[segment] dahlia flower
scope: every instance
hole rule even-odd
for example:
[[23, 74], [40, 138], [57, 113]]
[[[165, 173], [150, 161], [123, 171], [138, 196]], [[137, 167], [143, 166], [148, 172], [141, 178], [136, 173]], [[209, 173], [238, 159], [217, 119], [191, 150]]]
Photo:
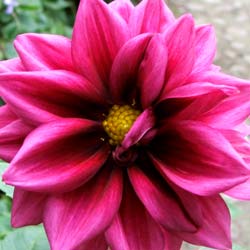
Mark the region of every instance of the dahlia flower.
[[214, 29], [210, 25], [196, 26], [191, 15], [185, 15], [176, 19], [162, 0], [143, 0], [135, 8], [129, 0], [116, 0], [109, 4], [99, 0], [81, 0], [79, 7], [71, 40], [62, 36], [42, 34], [22, 34], [15, 39], [15, 47], [19, 57], [0, 62], [0, 95], [6, 103], [0, 110], [0, 157], [11, 164], [3, 176], [4, 182], [15, 187], [12, 211], [12, 226], [17, 227], [43, 223], [52, 250], [179, 250], [183, 241], [223, 250], [231, 249], [230, 224], [230, 214], [220, 194], [225, 193], [235, 198], [250, 199], [249, 180], [250, 147], [246, 137], [248, 131], [244, 123], [250, 112], [250, 82], [223, 74], [213, 63], [216, 49]]

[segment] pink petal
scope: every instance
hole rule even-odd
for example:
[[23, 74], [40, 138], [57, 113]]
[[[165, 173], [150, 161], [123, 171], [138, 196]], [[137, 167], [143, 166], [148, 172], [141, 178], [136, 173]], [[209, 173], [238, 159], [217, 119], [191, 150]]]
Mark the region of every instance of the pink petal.
[[164, 233], [166, 245], [164, 250], [180, 250], [181, 248], [182, 242], [181, 238], [178, 237], [169, 231], [169, 232], [165, 230], [164, 229]]
[[72, 63], [71, 52], [71, 43], [70, 39], [62, 36], [57, 35], [39, 34], [35, 34], [31, 33], [27, 34], [18, 35], [14, 43], [16, 49], [19, 55], [26, 70], [30, 71], [34, 71], [63, 69], [67, 70], [74, 71], [74, 67]]
[[197, 228], [185, 213], [186, 213], [179, 201], [175, 196], [168, 185], [160, 185], [159, 179], [155, 180], [151, 176], [150, 180], [139, 168], [133, 167], [128, 169], [128, 171], [131, 182], [136, 193], [150, 214], [155, 220], [157, 222], [163, 226], [168, 230], [175, 231], [180, 231], [196, 232]]
[[228, 129], [232, 129], [244, 122], [249, 116], [250, 114], [250, 102], [249, 95], [250, 93], [247, 91], [243, 91], [237, 95], [235, 95], [231, 96], [222, 102], [206, 113], [202, 115], [199, 119], [204, 122], [215, 128]]
[[197, 28], [196, 27], [195, 36], [195, 47], [196, 59], [194, 65], [193, 72], [200, 72], [206, 70], [208, 70], [211, 65], [212, 65], [216, 52], [216, 37], [214, 28], [210, 25], [204, 25]]
[[153, 159], [154, 164], [161, 173], [167, 180], [169, 179], [177, 185], [190, 192], [200, 195], [213, 195], [231, 188], [236, 185], [246, 181], [248, 175], [248, 171], [245, 163], [225, 137], [216, 130], [198, 122], [184, 121], [182, 122], [165, 126], [152, 143], [151, 148], [154, 154]]
[[97, 237], [92, 239], [87, 242], [85, 242], [80, 246], [74, 249], [75, 250], [107, 250], [109, 249], [106, 242], [104, 235], [99, 235], [101, 236], [97, 236]]
[[49, 71], [13, 73], [8, 73], [0, 75], [0, 95], [4, 96], [5, 101], [9, 104], [13, 111], [29, 123], [36, 125], [53, 120], [59, 117], [80, 117], [85, 114], [85, 116], [92, 118], [94, 113], [91, 107], [95, 105], [106, 104], [106, 100], [101, 89], [97, 89], [96, 86], [91, 83], [77, 74], [67, 71], [56, 70], [54, 71]]
[[102, 135], [98, 132], [99, 126], [94, 121], [79, 119], [63, 119], [43, 125], [34, 130], [26, 139], [22, 147], [3, 176], [3, 180], [10, 185], [17, 186], [26, 190], [48, 192], [62, 192], [69, 191], [81, 185], [87, 181], [102, 167], [108, 156], [109, 148], [101, 140]]
[[101, 234], [110, 224], [119, 207], [122, 193], [122, 176], [120, 170], [112, 170], [108, 168], [101, 172], [99, 175], [79, 189], [72, 192], [52, 197], [48, 201], [44, 216], [44, 224], [51, 246], [52, 250], [60, 250], [64, 249], [71, 250], [79, 248], [85, 244], [85, 243]]
[[134, 97], [135, 99], [135, 91], [136, 87], [135, 84], [137, 80], [137, 76], [140, 65], [143, 60], [145, 52], [149, 44], [153, 34], [147, 34], [145, 35], [141, 35], [134, 38], [128, 41], [121, 49], [115, 59], [112, 67], [110, 79], [111, 93], [115, 103], [126, 102], [126, 103], [131, 102], [131, 104]]
[[0, 158], [8, 162], [10, 162], [14, 157], [18, 151], [20, 149], [25, 138], [31, 131], [33, 128], [24, 123], [21, 119], [17, 119], [12, 122], [1, 128], [0, 129], [0, 142], [1, 146], [0, 151]]
[[129, 23], [129, 27], [131, 32], [131, 36], [133, 37], [138, 35], [138, 34], [151, 32], [153, 33], [157, 33], [162, 31], [164, 27], [165, 26], [171, 24], [174, 20], [175, 19], [172, 12], [171, 11], [163, 0], [144, 0], [135, 7], [130, 18]]
[[163, 94], [163, 98], [186, 98], [199, 96], [213, 92], [217, 91], [221, 91], [227, 95], [232, 95], [236, 93], [238, 93], [238, 89], [232, 86], [224, 85], [216, 85], [211, 83], [205, 82], [195, 82], [197, 83], [192, 83], [181, 86], [176, 88], [169, 92], [164, 95]]
[[10, 109], [8, 105], [5, 105], [0, 107], [0, 118], [1, 116], [0, 125], [0, 145], [1, 143], [0, 152], [0, 158], [4, 160], [5, 161], [10, 162], [16, 154], [17, 152], [20, 148], [22, 144], [24, 139], [27, 135], [32, 129], [32, 127], [31, 127], [26, 124], [15, 115]]
[[119, 13], [123, 19], [127, 22], [128, 22], [131, 14], [134, 8], [134, 7], [130, 0], [116, 0], [112, 2], [109, 5], [112, 9]]
[[10, 72], [15, 71], [24, 71], [24, 68], [22, 64], [20, 59], [19, 58], [16, 58], [7, 60], [3, 61], [0, 61], [0, 73]]
[[154, 35], [151, 39], [145, 52], [143, 60], [141, 63], [138, 74], [138, 79], [137, 79], [140, 90], [141, 100], [141, 104], [143, 109], [147, 108], [153, 104], [156, 100], [160, 94], [164, 85], [168, 59], [168, 53], [166, 45], [164, 43], [162, 36], [158, 35]]
[[12, 206], [11, 217], [11, 223], [13, 227], [21, 227], [29, 225], [36, 225], [41, 223], [43, 218], [43, 215], [44, 207], [46, 203], [47, 195], [38, 193], [28, 192], [18, 188], [15, 188]]
[[72, 47], [72, 52], [73, 60], [75, 65], [82, 75], [89, 79], [90, 81], [100, 85], [103, 83], [108, 84], [108, 80], [112, 64], [115, 57], [121, 47], [127, 39], [128, 34], [127, 25], [123, 18], [119, 14], [115, 12], [105, 3], [101, 0], [82, 0], [79, 7], [73, 32]]
[[230, 220], [231, 222], [229, 211], [224, 201], [218, 196], [213, 196], [211, 197], [200, 197], [200, 205], [202, 206], [202, 210], [204, 215], [203, 220], [203, 224], [199, 230], [193, 234], [185, 233], [176, 234], [180, 237], [189, 242], [193, 244], [206, 246], [211, 247], [215, 249], [227, 250], [232, 248], [231, 242], [230, 229]]
[[127, 149], [132, 146], [139, 142], [147, 133], [151, 129], [154, 127], [155, 123], [155, 118], [153, 112], [151, 108], [144, 110], [136, 120], [132, 126], [127, 134], [126, 134], [124, 139], [122, 143], [122, 147], [123, 149]]
[[[181, 106], [179, 110], [173, 114], [172, 119], [179, 121], [180, 120], [199, 120], [202, 115], [210, 110], [220, 103], [226, 98], [228, 97], [227, 95], [220, 90], [218, 90], [199, 96], [195, 97], [195, 99], [190, 99], [189, 97], [189, 102], [185, 99], [181, 102], [180, 103], [181, 99], [177, 99], [175, 103], [175, 110], [177, 106], [181, 104]], [[160, 105], [164, 104], [162, 108], [160, 108], [159, 113], [160, 115], [165, 113], [169, 110], [164, 111], [164, 109], [168, 109], [170, 99], [165, 99], [164, 101], [160, 103]]]
[[191, 74], [187, 80], [187, 83], [198, 82], [210, 82], [214, 84], [225, 85], [232, 86], [236, 87], [240, 89], [244, 88], [245, 89], [249, 89], [250, 83], [250, 81], [249, 81], [235, 77], [219, 72], [217, 68], [216, 71], [213, 66], [211, 71], [198, 72], [197, 74]]
[[182, 85], [188, 77], [191, 72], [193, 68], [195, 55], [195, 50], [194, 21], [191, 15], [185, 15], [178, 20], [166, 31], [164, 35], [166, 40], [166, 42], [168, 49], [168, 61], [167, 76], [166, 74], [167, 79], [166, 86], [163, 95], [167, 91], [171, 90], [177, 87]]
[[134, 193], [131, 187], [127, 186], [125, 192], [123, 196], [123, 200], [118, 214], [113, 221], [111, 225], [106, 232], [106, 239], [112, 250], [165, 250], [165, 246], [164, 237], [163, 233], [159, 225], [152, 219]]

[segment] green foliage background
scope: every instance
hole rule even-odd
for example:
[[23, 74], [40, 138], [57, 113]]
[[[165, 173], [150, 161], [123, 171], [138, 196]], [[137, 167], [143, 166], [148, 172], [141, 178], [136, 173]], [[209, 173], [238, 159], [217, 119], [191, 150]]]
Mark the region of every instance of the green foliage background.
[[[18, 34], [30, 32], [40, 33], [59, 34], [70, 37], [71, 35], [77, 7], [79, 1], [67, 0], [18, 0], [19, 4], [14, 10], [14, 12], [10, 14], [5, 13], [6, 9], [3, 0], [0, 0], [0, 60], [3, 60], [15, 57], [16, 53], [13, 47], [13, 41]], [[5, 185], [0, 179], [0, 250], [49, 250], [49, 245], [42, 226], [35, 226], [18, 229], [11, 229], [10, 222], [11, 198], [13, 194], [13, 188]], [[237, 220], [239, 213], [238, 208], [229, 199], [228, 202], [232, 214], [233, 220]], [[0, 160], [0, 177], [8, 165]], [[244, 250], [239, 246], [235, 245], [233, 249], [236, 250]], [[0, 97], [0, 106], [4, 104]], [[138, 0], [135, 0], [133, 2], [137, 4]], [[105, 2], [112, 2], [108, 0]]]

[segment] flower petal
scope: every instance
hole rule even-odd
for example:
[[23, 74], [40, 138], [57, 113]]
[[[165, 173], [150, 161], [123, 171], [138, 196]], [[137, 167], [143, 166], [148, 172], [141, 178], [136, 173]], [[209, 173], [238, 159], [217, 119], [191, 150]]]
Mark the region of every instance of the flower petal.
[[119, 103], [123, 102], [128, 103], [132, 103], [132, 101], [135, 97], [136, 93], [135, 92], [135, 88], [136, 90], [135, 84], [137, 80], [137, 76], [140, 65], [144, 57], [145, 52], [152, 37], [152, 34], [147, 34], [145, 35], [141, 35], [134, 38], [128, 41], [121, 49], [115, 59], [111, 70], [110, 83], [111, 88], [110, 91], [115, 103]]
[[152, 219], [134, 193], [133, 189], [127, 185], [125, 192], [123, 196], [123, 200], [118, 214], [113, 221], [111, 225], [106, 232], [106, 239], [112, 250], [165, 250], [165, 246], [164, 237], [163, 233], [159, 225]]
[[44, 207], [46, 203], [47, 195], [45, 194], [36, 193], [32, 192], [28, 192], [18, 188], [15, 188], [12, 206], [11, 215], [11, 223], [13, 227], [21, 227], [29, 225], [36, 225], [41, 223], [43, 218], [43, 215]]
[[154, 164], [165, 178], [169, 179], [177, 185], [190, 192], [200, 195], [213, 195], [231, 188], [236, 185], [246, 181], [248, 173], [245, 163], [240, 156], [224, 136], [216, 130], [198, 122], [184, 121], [179, 123], [169, 124], [165, 126], [152, 143], [151, 148], [154, 156], [152, 157]]
[[120, 15], [112, 10], [107, 4], [100, 0], [82, 0], [80, 3], [73, 32], [72, 45], [72, 53], [74, 64], [84, 77], [97, 84], [101, 85], [102, 82], [108, 85], [109, 76], [112, 63], [118, 51], [127, 39], [128, 33], [126, 23]]
[[121, 146], [125, 150], [139, 142], [147, 133], [148, 132], [154, 127], [155, 123], [155, 118], [153, 112], [151, 108], [147, 108], [149, 109], [144, 110], [136, 120], [130, 129], [127, 134], [126, 134]]
[[97, 236], [97, 237], [92, 239], [87, 242], [85, 242], [80, 246], [74, 249], [75, 250], [107, 250], [109, 249], [105, 239], [104, 235], [99, 235], [101, 236]]
[[81, 185], [88, 180], [102, 167], [108, 156], [109, 149], [103, 143], [100, 139], [101, 136], [98, 125], [93, 121], [80, 119], [63, 119], [43, 125], [34, 130], [26, 139], [22, 147], [4, 174], [3, 179], [7, 184], [20, 187], [20, 188], [31, 191], [54, 192], [62, 192], [69, 191]]
[[211, 65], [212, 65], [216, 52], [216, 37], [214, 28], [210, 25], [203, 25], [196, 28], [195, 33], [195, 47], [196, 59], [194, 64], [193, 73], [202, 72], [200, 71], [208, 70]]
[[168, 59], [168, 51], [166, 46], [164, 43], [162, 36], [158, 35], [154, 35], [150, 41], [146, 50], [144, 54], [144, 58], [140, 66], [138, 74], [138, 79], [137, 79], [140, 90], [141, 104], [143, 109], [147, 108], [153, 104], [159, 96], [162, 90], [164, 85]]
[[5, 106], [0, 107], [0, 118], [1, 116], [0, 125], [0, 145], [1, 143], [0, 152], [0, 158], [4, 160], [5, 161], [10, 162], [16, 154], [17, 152], [20, 148], [22, 144], [24, 139], [27, 135], [32, 129], [33, 128], [27, 125], [14, 114], [10, 109], [8, 105], [3, 105]]
[[230, 230], [230, 224], [231, 220], [229, 211], [225, 203], [220, 196], [214, 196], [210, 197], [201, 197], [199, 202], [202, 207], [202, 211], [204, 215], [203, 220], [203, 224], [197, 232], [193, 234], [186, 233], [184, 232], [176, 235], [193, 244], [206, 246], [211, 247], [215, 249], [221, 249], [225, 250], [228, 249], [232, 249]]
[[198, 229], [196, 227], [188, 217], [185, 213], [182, 206], [179, 202], [173, 191], [171, 191], [170, 187], [166, 185], [160, 185], [160, 180], [154, 181], [152, 176], [150, 180], [139, 168], [133, 167], [128, 169], [128, 171], [131, 182], [136, 193], [150, 214], [155, 220], [157, 222], [163, 226], [168, 230], [175, 231], [183, 231], [194, 232]]
[[186, 98], [199, 96], [207, 94], [213, 92], [217, 91], [221, 91], [227, 95], [231, 95], [237, 93], [238, 93], [238, 89], [232, 86], [224, 85], [216, 85], [211, 83], [205, 82], [195, 82], [197, 83], [192, 83], [181, 86], [176, 88], [169, 92], [165, 94], [163, 98], [165, 99], [170, 98]]
[[169, 231], [169, 232], [165, 230], [164, 229], [164, 233], [166, 245], [164, 250], [180, 250], [181, 248], [182, 243], [182, 239], [178, 237]]
[[24, 68], [22, 64], [20, 59], [18, 58], [14, 58], [12, 59], [1, 61], [0, 62], [0, 73], [3, 73], [17, 71], [24, 71]]
[[193, 68], [195, 55], [195, 42], [194, 21], [191, 15], [185, 15], [178, 20], [166, 31], [164, 35], [166, 40], [166, 42], [168, 49], [168, 66], [166, 75], [167, 79], [166, 85], [163, 94], [167, 91], [171, 90], [177, 87], [182, 85], [188, 77], [191, 72]]
[[112, 1], [109, 5], [113, 10], [117, 11], [126, 22], [128, 22], [131, 14], [134, 8], [134, 7], [130, 0], [114, 0], [116, 1]]
[[26, 70], [31, 71], [51, 70], [62, 69], [74, 71], [74, 67], [72, 62], [71, 51], [71, 42], [68, 38], [61, 36], [57, 35], [39, 34], [31, 33], [27, 34], [18, 35], [14, 43], [16, 49], [19, 55]]
[[4, 96], [4, 99], [10, 106], [15, 113], [29, 123], [35, 125], [53, 120], [59, 117], [81, 117], [84, 113], [86, 117], [92, 118], [94, 113], [92, 107], [97, 107], [106, 104], [106, 100], [101, 90], [91, 83], [77, 74], [67, 71], [56, 70], [54, 71], [49, 71], [13, 73], [8, 73], [0, 75], [0, 95]]
[[[57, 250], [65, 249], [70, 250], [76, 249], [85, 243], [101, 234], [110, 224], [119, 207], [122, 194], [122, 177], [120, 169], [112, 170], [108, 168], [103, 171], [95, 178], [77, 190], [72, 192], [52, 197], [48, 200], [44, 216], [44, 224], [52, 249]], [[68, 237], [69, 235], [73, 235], [73, 237]]]
[[242, 91], [242, 93], [237, 94], [239, 95], [234, 95], [229, 97], [209, 111], [201, 116], [200, 117], [199, 119], [204, 122], [215, 128], [228, 129], [232, 129], [244, 122], [249, 116], [250, 114], [250, 100], [249, 98], [250, 92], [246, 91]]
[[166, 4], [163, 0], [144, 0], [135, 7], [130, 18], [129, 23], [129, 27], [131, 32], [131, 36], [133, 37], [138, 35], [142, 33], [146, 33], [150, 32], [155, 33], [161, 32], [163, 30], [164, 26], [168, 25], [173, 22], [175, 18], [174, 18], [173, 14]]

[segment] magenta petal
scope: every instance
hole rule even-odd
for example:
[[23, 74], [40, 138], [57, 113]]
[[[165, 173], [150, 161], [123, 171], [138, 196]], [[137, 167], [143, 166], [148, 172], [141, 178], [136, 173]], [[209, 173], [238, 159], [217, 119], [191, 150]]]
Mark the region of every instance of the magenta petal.
[[157, 222], [163, 226], [168, 230], [175, 231], [180, 231], [195, 232], [197, 229], [195, 225], [189, 219], [178, 200], [175, 196], [173, 192], [169, 191], [170, 187], [166, 185], [167, 186], [162, 186], [151, 178], [151, 180], [139, 169], [135, 167], [129, 169], [129, 174], [130, 180], [136, 193], [147, 210], [150, 214], [155, 220]]
[[200, 120], [203, 121], [211, 126], [216, 128], [227, 129], [232, 129], [244, 122], [249, 116], [250, 110], [250, 97], [249, 99], [250, 92], [246, 91], [243, 91], [243, 92], [236, 95], [231, 96], [222, 102], [220, 103], [212, 109], [201, 116], [200, 115]]
[[238, 93], [238, 89], [236, 87], [224, 85], [216, 85], [211, 83], [205, 82], [195, 82], [197, 83], [192, 83], [181, 86], [176, 88], [162, 96], [164, 99], [171, 98], [186, 98], [199, 96], [211, 93], [211, 92], [220, 91], [226, 94], [227, 95], [232, 95], [236, 93]]
[[134, 193], [131, 187], [127, 186], [124, 194], [123, 195], [123, 200], [118, 214], [113, 221], [111, 225], [106, 232], [106, 239], [112, 250], [165, 250], [165, 246], [164, 237], [163, 233], [160, 227], [152, 218], [145, 209]]
[[111, 88], [110, 90], [115, 103], [124, 102], [128, 103], [128, 101], [132, 103], [132, 99], [135, 98], [135, 90], [136, 88], [135, 83], [137, 79], [137, 76], [140, 65], [144, 57], [145, 52], [150, 41], [152, 37], [152, 34], [147, 34], [145, 35], [141, 35], [134, 38], [128, 41], [121, 49], [115, 59], [112, 68], [110, 78], [110, 82]]
[[47, 195], [38, 193], [29, 192], [22, 190], [18, 188], [15, 188], [12, 207], [11, 216], [11, 223], [13, 227], [21, 227], [29, 225], [36, 225], [42, 222], [43, 218], [43, 215], [44, 207], [46, 203]]
[[[44, 224], [51, 246], [52, 250], [60, 250], [64, 249], [71, 250], [80, 248], [85, 243], [103, 233], [103, 232], [110, 224], [119, 207], [122, 194], [122, 176], [120, 170], [117, 169], [113, 171], [109, 169], [105, 169], [95, 178], [77, 190], [72, 192], [52, 197], [48, 200], [44, 216]], [[70, 234], [74, 237], [69, 237]]]
[[138, 79], [137, 79], [140, 90], [141, 100], [141, 104], [143, 109], [147, 108], [153, 104], [156, 100], [162, 90], [164, 85], [168, 59], [168, 53], [166, 45], [164, 43], [162, 36], [156, 35], [152, 37], [149, 43], [146, 52], [145, 50], [144, 58], [140, 65]]
[[191, 15], [185, 15], [178, 20], [166, 31], [164, 35], [166, 40], [166, 42], [168, 49], [168, 59], [167, 80], [166, 84], [165, 91], [171, 90], [178, 86], [181, 86], [185, 81], [187, 79], [193, 68], [194, 62], [195, 53], [194, 46], [195, 42], [194, 29], [194, 21]]
[[201, 245], [214, 248], [216, 249], [227, 250], [232, 248], [231, 241], [230, 228], [230, 224], [231, 220], [229, 211], [223, 199], [219, 196], [214, 196], [210, 197], [200, 197], [200, 204], [202, 207], [203, 214], [204, 216], [203, 220], [203, 224], [200, 228], [195, 234], [184, 233], [176, 234], [184, 239], [184, 240], [197, 245]]
[[81, 246], [75, 248], [74, 250], [108, 250], [108, 246], [105, 239], [104, 235], [100, 235], [88, 241], [83, 243]]
[[134, 8], [134, 7], [130, 0], [114, 0], [116, 1], [112, 1], [109, 5], [113, 10], [117, 11], [126, 22], [128, 22], [131, 14]]
[[195, 47], [196, 59], [194, 64], [193, 73], [202, 72], [200, 71], [208, 70], [212, 64], [213, 61], [215, 56], [216, 50], [216, 41], [215, 32], [214, 28], [210, 25], [205, 25], [198, 27], [195, 32]]
[[22, 64], [20, 59], [19, 58], [15, 58], [13, 59], [6, 60], [4, 61], [0, 61], [0, 73], [3, 73], [17, 71], [23, 71], [24, 69], [23, 65]]
[[10, 162], [16, 154], [17, 152], [20, 148], [22, 144], [24, 139], [27, 135], [32, 129], [33, 128], [27, 125], [21, 120], [9, 109], [8, 105], [3, 105], [5, 106], [0, 107], [0, 115], [1, 119], [0, 122], [0, 145], [1, 143], [0, 152], [0, 158], [4, 160], [5, 161]]
[[165, 26], [171, 24], [174, 20], [175, 19], [172, 12], [171, 11], [163, 0], [144, 0], [135, 7], [130, 18], [129, 22], [129, 26], [132, 38], [133, 37], [138, 35], [138, 34], [150, 32], [155, 33], [161, 32]]
[[178, 237], [175, 235], [170, 231], [168, 231], [164, 230], [164, 233], [166, 245], [164, 250], [180, 250], [181, 248], [182, 243], [182, 239], [179, 237]]
[[74, 71], [71, 55], [71, 43], [70, 39], [62, 36], [57, 35], [39, 34], [35, 34], [31, 33], [17, 36], [14, 44], [17, 51], [20, 57], [25, 68], [29, 71], [35, 71], [59, 69], [63, 69], [67, 70]]
[[136, 120], [132, 126], [127, 134], [126, 134], [121, 146], [125, 150], [139, 142], [147, 133], [148, 132], [154, 127], [155, 123], [155, 118], [153, 112], [151, 108], [147, 108], [149, 109], [144, 110]]
[[152, 145], [152, 150], [154, 155], [153, 160], [154, 164], [165, 178], [169, 179], [177, 185], [190, 192], [200, 195], [212, 195], [226, 190], [247, 180], [248, 170], [245, 163], [237, 152], [226, 138], [216, 130], [198, 122], [184, 121], [164, 128], [158, 135]]
[[[94, 103], [95, 105], [106, 103], [106, 101], [101, 90], [96, 88], [96, 86], [81, 76], [77, 74], [68, 71], [58, 70], [53, 71], [49, 71], [12, 73], [1, 74], [0, 79], [0, 95], [4, 96], [5, 101], [8, 103], [15, 113], [29, 123], [36, 125], [53, 120], [59, 117], [78, 117], [85, 113], [88, 114], [90, 105]], [[81, 113], [79, 115], [79, 109]]]
[[127, 39], [128, 33], [127, 29], [127, 24], [119, 14], [115, 12], [105, 3], [101, 0], [82, 0], [79, 7], [73, 32], [72, 45], [72, 54], [75, 66], [82, 74], [92, 82], [101, 84], [100, 81], [101, 81], [107, 84], [112, 63], [118, 51]]
[[63, 119], [43, 125], [34, 130], [26, 139], [22, 147], [4, 174], [3, 179], [7, 184], [20, 187], [26, 190], [34, 191], [53, 192], [62, 192], [69, 191], [81, 185], [87, 181], [102, 167], [108, 156], [109, 149], [100, 139], [101, 135], [98, 131], [98, 125], [92, 121], [80, 119]]

